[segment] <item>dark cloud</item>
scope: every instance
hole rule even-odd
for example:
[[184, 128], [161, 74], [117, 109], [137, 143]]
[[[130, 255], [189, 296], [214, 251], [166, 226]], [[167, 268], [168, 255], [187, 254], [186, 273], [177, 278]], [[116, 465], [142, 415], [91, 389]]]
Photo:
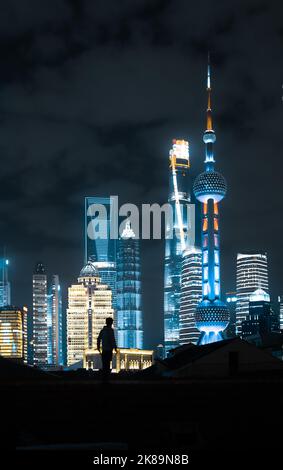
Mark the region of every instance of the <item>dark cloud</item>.
[[[280, 144], [282, 117], [282, 7], [279, 1], [249, 1], [216, 2], [200, 1], [194, 4], [185, 0], [62, 1], [13, 0], [1, 2], [0, 21], [0, 149], [1, 153], [0, 198], [1, 245], [6, 245], [12, 262], [13, 298], [15, 303], [30, 303], [32, 267], [39, 258], [45, 262], [50, 273], [59, 272], [65, 287], [75, 279], [83, 259], [83, 198], [87, 195], [118, 194], [121, 202], [163, 202], [167, 199], [168, 179], [168, 155], [171, 139], [175, 137], [189, 138], [191, 148], [192, 180], [202, 168], [204, 151], [202, 142], [205, 102], [205, 67], [207, 51], [211, 50], [213, 66], [213, 97], [214, 119], [217, 136], [216, 154], [218, 167], [227, 178], [229, 190], [221, 208], [222, 221], [223, 273], [224, 289], [234, 289], [236, 252], [250, 249], [266, 249], [269, 254], [273, 297], [282, 291], [282, 152]], [[163, 265], [163, 246], [161, 242], [142, 242], [146, 335], [148, 346], [161, 340]]]

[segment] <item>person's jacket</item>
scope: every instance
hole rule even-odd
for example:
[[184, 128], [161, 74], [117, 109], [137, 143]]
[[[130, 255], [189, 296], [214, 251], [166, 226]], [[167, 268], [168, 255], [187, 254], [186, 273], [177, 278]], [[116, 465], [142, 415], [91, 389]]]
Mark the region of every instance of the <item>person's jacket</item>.
[[102, 342], [102, 350], [105, 351], [112, 351], [112, 350], [117, 348], [113, 328], [106, 325], [105, 325], [101, 331], [100, 332], [97, 341], [97, 348], [100, 349], [100, 345]]

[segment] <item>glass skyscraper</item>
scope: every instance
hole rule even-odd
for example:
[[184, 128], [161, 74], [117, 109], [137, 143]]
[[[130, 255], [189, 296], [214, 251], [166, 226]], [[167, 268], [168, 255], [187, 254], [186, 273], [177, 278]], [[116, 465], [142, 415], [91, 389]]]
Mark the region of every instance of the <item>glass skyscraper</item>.
[[236, 335], [236, 313], [237, 297], [236, 292], [231, 291], [233, 292], [227, 292], [226, 295], [226, 302], [228, 306], [229, 310], [230, 318], [229, 324], [225, 332], [225, 334], [228, 338], [237, 336]]
[[279, 318], [280, 326], [280, 330], [283, 331], [283, 295], [279, 296], [278, 295], [279, 311]]
[[9, 263], [8, 259], [4, 258], [0, 258], [0, 307], [11, 305], [11, 301], [10, 284], [8, 280], [8, 267]]
[[53, 275], [51, 282], [48, 289], [47, 302], [47, 317], [48, 339], [48, 364], [56, 366], [62, 366], [64, 361], [63, 360], [63, 335], [62, 330], [63, 326], [62, 313], [62, 300], [60, 284], [58, 275]]
[[197, 344], [200, 334], [199, 330], [196, 328], [195, 319], [196, 308], [202, 297], [202, 254], [200, 248], [191, 248], [184, 252], [182, 263], [181, 288], [180, 320], [180, 345], [191, 343]]
[[[169, 195], [168, 202], [172, 208], [173, 218], [172, 223], [173, 227], [168, 226], [166, 228], [165, 262], [164, 285], [164, 343], [166, 353], [179, 345], [180, 321], [181, 276], [182, 266], [182, 259], [183, 253], [190, 243], [194, 243], [194, 236], [188, 229], [190, 221], [188, 219], [190, 199], [189, 150], [189, 143], [184, 140], [173, 140], [173, 144], [169, 154]], [[170, 231], [173, 236], [166, 236]]]
[[279, 320], [277, 315], [273, 311], [270, 300], [270, 296], [262, 289], [257, 289], [254, 293], [250, 295], [249, 300], [249, 312], [245, 320], [243, 320], [241, 325], [242, 329], [242, 337], [247, 339], [251, 336], [255, 335], [259, 335], [262, 337], [267, 334], [274, 332], [279, 332]]
[[[111, 234], [111, 224], [115, 224], [116, 213], [113, 200], [111, 197], [85, 197], [85, 255], [84, 263], [91, 261], [97, 270], [101, 279], [101, 283], [108, 285], [112, 291], [112, 306], [115, 311], [116, 309], [116, 239]], [[102, 205], [104, 209], [103, 213], [100, 213], [94, 209], [97, 204]], [[94, 236], [98, 229], [102, 230], [101, 236]]]
[[33, 276], [33, 365], [40, 367], [45, 367], [48, 363], [48, 341], [47, 318], [47, 277], [43, 263], [37, 263]]
[[268, 295], [269, 291], [268, 272], [267, 255], [264, 251], [259, 253], [238, 253], [237, 258], [237, 264], [236, 287], [237, 294], [236, 315], [236, 334], [241, 336], [242, 330], [242, 321], [246, 320], [249, 313], [249, 300], [252, 293], [257, 289], [263, 289]]
[[141, 298], [141, 278], [140, 263], [139, 240], [135, 238], [135, 234], [132, 229], [128, 220], [118, 242], [117, 261], [117, 329], [118, 333], [117, 338], [118, 347], [123, 348], [132, 348], [143, 349], [143, 324]]

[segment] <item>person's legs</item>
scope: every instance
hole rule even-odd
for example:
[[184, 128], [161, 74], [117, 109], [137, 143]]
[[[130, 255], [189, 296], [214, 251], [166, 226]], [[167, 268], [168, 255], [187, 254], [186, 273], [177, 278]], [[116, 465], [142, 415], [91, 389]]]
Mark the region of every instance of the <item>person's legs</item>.
[[102, 351], [102, 369], [105, 374], [109, 374], [111, 372], [110, 367], [110, 363], [112, 359], [112, 351], [108, 351], [106, 350], [107, 351]]

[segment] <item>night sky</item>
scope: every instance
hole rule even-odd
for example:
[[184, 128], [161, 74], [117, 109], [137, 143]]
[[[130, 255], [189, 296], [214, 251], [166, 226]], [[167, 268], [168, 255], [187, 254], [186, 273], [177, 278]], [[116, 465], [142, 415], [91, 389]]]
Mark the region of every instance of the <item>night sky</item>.
[[[165, 203], [168, 195], [168, 155], [172, 138], [184, 138], [190, 141], [191, 169], [192, 179], [203, 169], [204, 151], [202, 136], [205, 124], [206, 93], [205, 84], [207, 52], [211, 51], [214, 125], [216, 133], [216, 168], [225, 175], [228, 185], [227, 197], [221, 204], [221, 232], [223, 292], [235, 288], [236, 253], [245, 250], [266, 250], [269, 256], [271, 291], [273, 298], [283, 291], [283, 257], [282, 240], [283, 226], [282, 155], [283, 80], [282, 53], [283, 47], [282, 1], [206, 1], [190, 2], [186, 0], [64, 0], [0, 0], [0, 132], [1, 178], [0, 219], [1, 229], [0, 246], [5, 246], [11, 264], [12, 300], [15, 305], [31, 304], [33, 267], [41, 259], [49, 274], [58, 273], [66, 296], [67, 286], [75, 281], [83, 263], [83, 216], [85, 196], [119, 195], [120, 203]], [[164, 242], [145, 240], [142, 244], [142, 262], [145, 346], [152, 347], [161, 341], [163, 333], [162, 302]]]

